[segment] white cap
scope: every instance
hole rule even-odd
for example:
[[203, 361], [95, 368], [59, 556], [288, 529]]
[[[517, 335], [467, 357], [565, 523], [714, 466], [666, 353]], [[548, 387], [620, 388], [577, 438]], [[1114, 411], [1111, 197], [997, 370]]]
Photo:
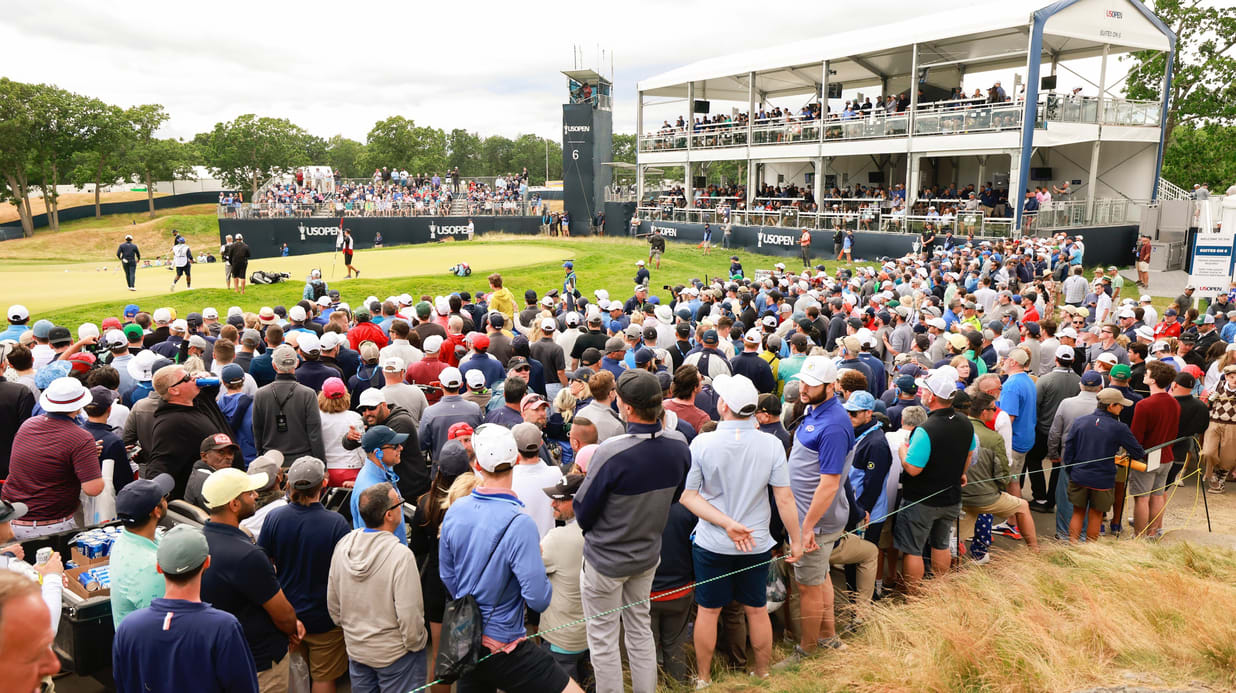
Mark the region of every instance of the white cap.
[[411, 295], [407, 293], [403, 293], [398, 296], [398, 302], [402, 305], [411, 305], [413, 302]]
[[310, 352], [321, 352], [321, 347], [320, 340], [315, 333], [301, 331], [297, 336], [297, 345], [301, 352], [307, 353]]
[[19, 304], [15, 304], [9, 307], [7, 315], [10, 321], [17, 322], [23, 321], [29, 319], [29, 310], [23, 305]]
[[177, 319], [172, 321], [170, 327], [170, 331], [182, 332], [186, 332], [188, 329], [188, 325], [186, 319]]
[[637, 260], [635, 264], [637, 265], [635, 266], [644, 266], [646, 261], [642, 260]]
[[1072, 361], [1075, 357], [1075, 353], [1073, 348], [1066, 345], [1059, 345], [1055, 352], [1055, 357], [1059, 359]]
[[341, 334], [334, 332], [324, 332], [319, 339], [320, 350], [324, 352], [332, 350], [346, 343], [346, 338]]
[[1118, 358], [1112, 352], [1105, 352], [1096, 357], [1096, 362], [1106, 363], [1110, 365], [1116, 365], [1118, 362]]
[[331, 298], [327, 295], [322, 295], [317, 300], [317, 304], [321, 307], [327, 307], [331, 305]]
[[1163, 341], [1157, 341], [1152, 344], [1151, 349], [1152, 353], [1156, 353], [1169, 350], [1169, 347], [1167, 343]]
[[202, 314], [203, 319], [218, 319], [218, 312], [215, 308], [211, 307], [207, 307], [203, 309]]
[[810, 356], [804, 361], [800, 370], [796, 375], [797, 379], [808, 385], [813, 386], [835, 382], [837, 378], [837, 369], [830, 359], [822, 356]]
[[518, 458], [518, 450], [514, 436], [510, 429], [500, 425], [491, 423], [482, 425], [475, 429], [472, 438], [472, 444], [478, 465], [487, 472], [494, 472], [500, 465], [513, 466]]
[[957, 389], [958, 372], [951, 366], [945, 365], [933, 370], [929, 371], [927, 377], [917, 379], [916, 384], [920, 387], [926, 388], [938, 398], [947, 400], [952, 398]]
[[542, 331], [547, 332], [551, 332], [556, 330], [557, 325], [556, 321], [552, 318], [544, 318], [541, 322], [541, 327]]
[[603, 289], [598, 289], [594, 291], [595, 298], [599, 301], [605, 301], [609, 299], [609, 295], [607, 290]]
[[171, 312], [166, 308], [159, 308], [154, 311], [153, 316], [152, 316], [156, 324], [165, 324], [171, 321]]
[[243, 310], [238, 306], [231, 306], [228, 310], [227, 315], [230, 317], [234, 315], [239, 315], [243, 316]]
[[759, 328], [753, 328], [744, 333], [744, 342], [748, 344], [758, 345], [761, 343], [763, 335]]
[[577, 312], [573, 311], [567, 313], [564, 317], [564, 321], [567, 326], [578, 326], [582, 321], [580, 314]]
[[777, 317], [773, 315], [765, 315], [761, 320], [762, 324], [767, 327], [771, 328], [775, 328], [778, 323]]
[[405, 364], [403, 359], [397, 356], [391, 356], [382, 360], [382, 367], [385, 372], [401, 372], [405, 370]]
[[367, 309], [373, 302], [379, 302], [377, 296], [369, 295], [365, 300], [364, 305]]
[[1145, 303], [1153, 301], [1149, 295], [1141, 295], [1139, 299], [1140, 302]]
[[542, 306], [546, 306], [547, 307], [552, 306], [554, 302], [553, 297], [547, 295], [542, 298], [540, 302]]
[[1118, 318], [1134, 318], [1135, 314], [1132, 310], [1128, 309], [1123, 309], [1118, 312]]
[[98, 338], [101, 334], [98, 326], [92, 323], [83, 323], [78, 328], [77, 333], [79, 339], [84, 339], [90, 336]]
[[437, 353], [440, 349], [444, 340], [443, 338], [437, 335], [431, 335], [425, 339], [422, 346], [425, 353]]
[[374, 387], [369, 387], [362, 392], [359, 397], [358, 408], [375, 407], [386, 402], [385, 396], [381, 389]]
[[116, 329], [106, 331], [103, 341], [105, 347], [110, 348], [124, 346], [128, 345], [128, 339], [124, 332]]
[[1141, 339], [1152, 340], [1153, 338], [1153, 329], [1149, 326], [1144, 325], [1136, 329], [1135, 334], [1137, 338]]
[[470, 369], [465, 375], [466, 385], [470, 388], [479, 388], [485, 385], [486, 380], [484, 372], [479, 369]]
[[942, 318], [931, 318], [926, 321], [926, 325], [942, 330], [946, 330], [947, 326], [945, 322]]
[[450, 388], [458, 388], [462, 385], [463, 381], [462, 375], [459, 369], [454, 367], [449, 367], [440, 371], [439, 380], [443, 387]]
[[307, 316], [304, 308], [298, 304], [289, 309], [288, 313], [288, 317], [291, 321], [299, 323], [304, 322]]
[[722, 374], [712, 378], [712, 386], [720, 398], [732, 412], [741, 416], [749, 416], [755, 413], [759, 394], [752, 382], [744, 375], [733, 376]]
[[1071, 326], [1062, 328], [1057, 332], [1057, 336], [1061, 338], [1068, 338], [1077, 339], [1078, 335], [1077, 331]]

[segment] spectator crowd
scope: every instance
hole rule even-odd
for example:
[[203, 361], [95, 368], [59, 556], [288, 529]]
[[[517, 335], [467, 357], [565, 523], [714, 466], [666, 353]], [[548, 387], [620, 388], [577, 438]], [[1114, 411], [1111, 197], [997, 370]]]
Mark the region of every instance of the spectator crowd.
[[[634, 287], [588, 287], [586, 268], [566, 263], [564, 288], [510, 287], [499, 273], [448, 295], [347, 296], [313, 276], [296, 305], [188, 312], [135, 304], [69, 330], [14, 304], [0, 338], [0, 499], [0, 552], [13, 571], [0, 571], [0, 642], [23, 644], [10, 675], [27, 691], [59, 667], [49, 650], [60, 606], [62, 559], [34, 560], [18, 543], [81, 529], [83, 508], [112, 495], [121, 528], [112, 550], [113, 670], [119, 691], [195, 689], [283, 691], [306, 671], [315, 692], [325, 693], [346, 673], [353, 690], [406, 692], [438, 680], [456, 615], [474, 601], [483, 628], [479, 663], [461, 676], [459, 691], [653, 691], [666, 680], [705, 689], [726, 666], [764, 678], [775, 668], [841, 649], [873, 601], [919, 590], [922, 580], [988, 562], [996, 534], [1039, 548], [1033, 513], [1054, 515], [1054, 539], [1065, 542], [1153, 539], [1161, 533], [1169, 489], [1193, 475], [1220, 494], [1236, 466], [1236, 288], [1204, 304], [1188, 290], [1161, 312], [1112, 266], [1087, 275], [1081, 237], [978, 242], [925, 235], [914, 254], [828, 273], [822, 265], [747, 279], [737, 256], [729, 280], [656, 276], [669, 290], [650, 294], [653, 268], [640, 260]], [[204, 522], [162, 531], [170, 507]], [[375, 172], [374, 191], [395, 185], [395, 175]]]

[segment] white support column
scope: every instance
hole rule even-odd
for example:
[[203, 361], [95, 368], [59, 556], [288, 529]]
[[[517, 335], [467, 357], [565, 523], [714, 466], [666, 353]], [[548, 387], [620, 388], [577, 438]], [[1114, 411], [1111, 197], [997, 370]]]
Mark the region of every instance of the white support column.
[[815, 159], [815, 174], [813, 195], [817, 206], [817, 212], [823, 209], [821, 201], [823, 197], [823, 190], [826, 160], [825, 156]]
[[748, 149], [748, 161], [750, 156], [749, 149], [752, 144], [753, 130], [753, 125], [755, 113], [755, 87], [756, 73], [753, 71], [748, 73], [748, 106], [747, 115], [748, 115], [746, 140]]
[[1097, 182], [1100, 157], [1107, 84], [1106, 79], [1110, 45], [1105, 43], [1102, 52], [1098, 85], [1099, 93], [1097, 104], [1097, 126], [1096, 137], [1092, 145], [1087, 190], [1086, 216], [1088, 220], [1093, 218], [1097, 194]]
[[687, 210], [692, 209], [694, 200], [692, 174], [691, 153], [693, 146], [695, 111], [694, 113], [695, 89], [694, 82], [689, 82], [687, 86], [687, 94], [688, 116], [686, 120], [687, 131], [686, 136], [687, 145], [684, 166], [684, 194]]
[[1020, 171], [1021, 167], [1020, 156], [1021, 152], [1020, 148], [1009, 149], [1010, 162], [1008, 196], [1008, 202], [1012, 207], [1013, 217], [1018, 218], [1019, 211], [1025, 196], [1024, 185], [1022, 180]]
[[822, 63], [822, 76], [819, 100], [820, 100], [821, 122], [819, 130], [819, 140], [823, 143], [825, 130], [824, 126], [827, 118], [828, 104], [829, 74], [829, 61], [825, 60]]
[[686, 202], [686, 209], [693, 209], [694, 200], [693, 171], [693, 165], [689, 158], [684, 163], [684, 194]]
[[910, 77], [910, 104], [906, 115], [907, 123], [906, 151], [907, 155], [906, 184], [906, 214], [910, 214], [910, 209], [917, 197], [917, 179], [915, 174], [917, 167], [916, 157], [912, 153], [912, 148], [915, 120], [915, 111], [917, 107], [918, 98], [917, 94], [918, 88], [918, 43], [913, 43], [912, 48], [912, 57]]
[[637, 158], [636, 179], [637, 205], [642, 198], [644, 187], [644, 166], [638, 164], [642, 148], [641, 141], [644, 135], [643, 118], [644, 120], [644, 107], [642, 91], [637, 92], [636, 133]]
[[[749, 214], [753, 205], [756, 184], [755, 177], [755, 170], [758, 164], [753, 160], [748, 157], [747, 164], [746, 206], [746, 212]], [[749, 218], [746, 220], [749, 222]]]

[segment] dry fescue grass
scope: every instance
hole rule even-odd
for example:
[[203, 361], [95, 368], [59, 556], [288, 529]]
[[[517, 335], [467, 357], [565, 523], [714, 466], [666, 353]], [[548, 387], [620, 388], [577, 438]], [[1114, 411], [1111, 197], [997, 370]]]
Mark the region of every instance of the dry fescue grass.
[[154, 220], [146, 213], [106, 215], [61, 223], [61, 230], [37, 229], [33, 237], [0, 242], [0, 258], [16, 260], [30, 260], [60, 262], [95, 261], [115, 263], [115, 250], [127, 234], [131, 234], [146, 258], [169, 253], [171, 228], [179, 229], [194, 250], [218, 247], [218, 225], [216, 217], [216, 204], [200, 204], [157, 210]]
[[[906, 602], [877, 607], [861, 632], [850, 640], [846, 652], [830, 653], [773, 678], [760, 689], [782, 691], [989, 691], [993, 692], [1068, 691], [1097, 686], [1130, 684], [1130, 678], [1147, 685], [1190, 687], [1202, 684], [1222, 691], [1236, 688], [1236, 622], [1229, 609], [1236, 600], [1236, 553], [1216, 548], [1131, 542], [1103, 542], [1078, 548], [1052, 547], [1035, 556], [1021, 551], [981, 568], [971, 568], [927, 584], [924, 595]], [[756, 687], [750, 682], [734, 677], [720, 684], [723, 691]]]
[[[73, 207], [89, 205], [93, 206], [95, 200], [93, 191], [88, 193], [62, 193], [59, 197], [59, 207], [61, 211]], [[100, 202], [105, 203], [147, 199], [147, 192], [125, 191], [116, 191], [100, 193]], [[7, 223], [19, 220], [20, 217], [16, 206], [6, 202], [0, 204], [0, 223]], [[40, 196], [36, 197], [31, 196], [31, 204], [32, 214], [36, 216], [45, 212], [44, 199]], [[162, 197], [167, 193], [155, 193], [155, 197]]]

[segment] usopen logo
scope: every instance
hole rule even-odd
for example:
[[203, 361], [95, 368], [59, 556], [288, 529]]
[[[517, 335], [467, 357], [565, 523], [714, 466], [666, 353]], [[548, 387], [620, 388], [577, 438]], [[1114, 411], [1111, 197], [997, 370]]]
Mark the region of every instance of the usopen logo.
[[659, 232], [662, 236], [676, 238], [678, 237], [678, 230], [673, 227], [650, 225], [653, 234]]
[[300, 223], [297, 227], [301, 242], [305, 241], [308, 236], [334, 236], [338, 235], [340, 231], [339, 227], [333, 226], [307, 226]]
[[1116, 19], [1122, 19], [1123, 17], [1122, 11], [1116, 10], [1105, 10], [1105, 18]]

